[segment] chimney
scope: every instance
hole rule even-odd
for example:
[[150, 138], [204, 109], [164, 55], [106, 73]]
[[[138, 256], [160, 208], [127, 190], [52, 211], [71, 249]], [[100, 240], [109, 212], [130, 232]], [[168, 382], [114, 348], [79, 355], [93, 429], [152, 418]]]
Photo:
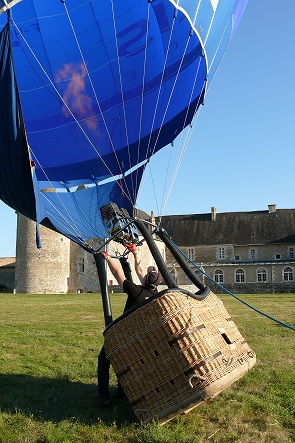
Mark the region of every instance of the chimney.
[[216, 221], [216, 209], [215, 207], [211, 207], [211, 221]]
[[268, 207], [269, 213], [275, 213], [276, 211], [276, 204], [269, 204]]

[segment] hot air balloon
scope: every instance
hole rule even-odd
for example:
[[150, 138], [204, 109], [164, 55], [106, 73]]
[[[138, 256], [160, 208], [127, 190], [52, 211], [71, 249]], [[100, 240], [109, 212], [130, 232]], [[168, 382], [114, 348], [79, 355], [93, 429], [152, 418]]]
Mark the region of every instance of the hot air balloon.
[[[0, 0], [0, 178], [0, 199], [18, 212], [36, 221], [37, 246], [41, 245], [38, 228], [39, 223], [61, 233], [95, 256], [103, 295], [106, 324], [105, 338], [108, 355], [139, 418], [146, 422], [156, 418], [164, 422], [179, 411], [191, 409], [203, 399], [211, 397], [241, 376], [255, 363], [255, 357], [219, 301], [211, 301], [215, 296], [192, 272], [171, 242], [168, 234], [157, 225], [148, 226], [137, 215], [136, 207], [138, 191], [146, 168], [154, 154], [172, 142], [192, 123], [247, 4], [247, 0], [111, 0], [53, 0], [49, 2], [34, 0]], [[149, 246], [168, 289], [118, 321], [112, 322], [106, 287], [104, 264], [98, 251], [112, 239], [122, 243], [139, 243], [142, 236]], [[141, 327], [151, 308], [162, 313], [159, 322], [166, 325], [173, 312], [187, 312], [194, 319], [190, 307], [180, 307], [188, 302], [197, 306], [205, 305], [210, 311], [215, 302], [217, 320], [207, 327], [199, 314], [190, 326], [185, 313], [176, 329], [169, 324], [169, 332], [164, 333], [167, 349], [152, 349], [147, 353], [159, 361], [159, 355], [167, 356], [161, 363], [145, 364], [146, 356], [138, 355], [140, 363], [131, 354], [126, 367], [117, 356], [119, 348], [128, 348], [130, 339], [134, 345], [136, 332], [118, 344], [116, 328], [125, 330], [126, 323], [139, 314]], [[187, 293], [176, 287], [150, 234], [151, 230], [163, 240], [197, 288], [196, 294]], [[208, 355], [197, 350], [192, 360], [183, 357], [190, 341], [203, 340], [205, 336], [213, 336], [214, 323], [220, 344], [209, 347]], [[163, 368], [157, 372], [158, 380], [140, 394], [140, 382], [134, 378], [133, 365]], [[176, 355], [180, 372], [174, 375], [167, 370]], [[94, 238], [107, 239], [99, 249], [95, 249], [89, 240]], [[174, 307], [168, 316], [165, 306], [170, 298]], [[182, 377], [187, 388], [179, 387], [177, 380]], [[138, 386], [135, 400], [132, 378]], [[154, 339], [147, 335], [147, 350]], [[152, 379], [146, 372], [141, 378]], [[151, 329], [159, 331], [159, 324]]]

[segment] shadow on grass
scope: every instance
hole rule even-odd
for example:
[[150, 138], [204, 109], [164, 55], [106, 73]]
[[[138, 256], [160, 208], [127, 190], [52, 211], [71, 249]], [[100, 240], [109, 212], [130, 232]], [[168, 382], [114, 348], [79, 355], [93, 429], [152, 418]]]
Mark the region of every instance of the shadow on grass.
[[110, 406], [103, 408], [98, 408], [94, 403], [94, 399], [96, 395], [96, 389], [95, 385], [85, 384], [62, 379], [40, 378], [25, 375], [11, 374], [0, 374], [0, 409], [11, 414], [15, 414], [19, 412], [28, 416], [34, 416], [35, 419], [55, 422], [59, 422], [65, 420], [76, 420], [82, 423], [90, 425], [96, 423], [101, 420], [106, 424], [117, 425], [136, 423], [136, 418], [126, 398], [124, 397], [117, 400], [113, 400]]

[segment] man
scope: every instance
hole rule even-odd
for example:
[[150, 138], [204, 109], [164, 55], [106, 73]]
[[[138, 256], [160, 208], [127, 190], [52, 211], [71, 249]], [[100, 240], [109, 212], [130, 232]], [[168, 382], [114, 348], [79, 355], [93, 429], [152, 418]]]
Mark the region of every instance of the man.
[[[121, 288], [128, 296], [124, 311], [125, 311], [147, 299], [157, 293], [157, 287], [160, 282], [158, 273], [154, 266], [148, 266], [146, 274], [144, 271], [139, 252], [134, 244], [125, 244], [126, 248], [133, 254], [135, 270], [141, 283], [139, 286], [131, 281], [127, 280], [118, 261], [110, 257], [106, 252], [101, 252], [108, 265], [110, 270]], [[109, 389], [109, 373], [110, 363], [107, 358], [103, 346], [98, 357], [98, 402], [99, 406], [106, 406], [110, 404], [111, 400]], [[118, 397], [124, 394], [119, 383], [115, 396]]]

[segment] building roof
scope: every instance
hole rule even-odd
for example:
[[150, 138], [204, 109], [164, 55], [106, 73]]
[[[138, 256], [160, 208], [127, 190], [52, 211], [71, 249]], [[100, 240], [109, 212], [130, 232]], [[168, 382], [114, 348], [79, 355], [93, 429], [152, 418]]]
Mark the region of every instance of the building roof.
[[207, 245], [226, 244], [243, 245], [276, 244], [295, 244], [295, 209], [276, 209], [276, 205], [270, 205], [269, 210], [261, 211], [217, 213], [214, 207], [210, 213], [200, 214], [176, 215], [162, 216], [161, 225], [167, 232], [178, 246], [188, 246]]
[[0, 256], [0, 268], [9, 267], [15, 267], [16, 258], [14, 257], [7, 257], [1, 258]]

